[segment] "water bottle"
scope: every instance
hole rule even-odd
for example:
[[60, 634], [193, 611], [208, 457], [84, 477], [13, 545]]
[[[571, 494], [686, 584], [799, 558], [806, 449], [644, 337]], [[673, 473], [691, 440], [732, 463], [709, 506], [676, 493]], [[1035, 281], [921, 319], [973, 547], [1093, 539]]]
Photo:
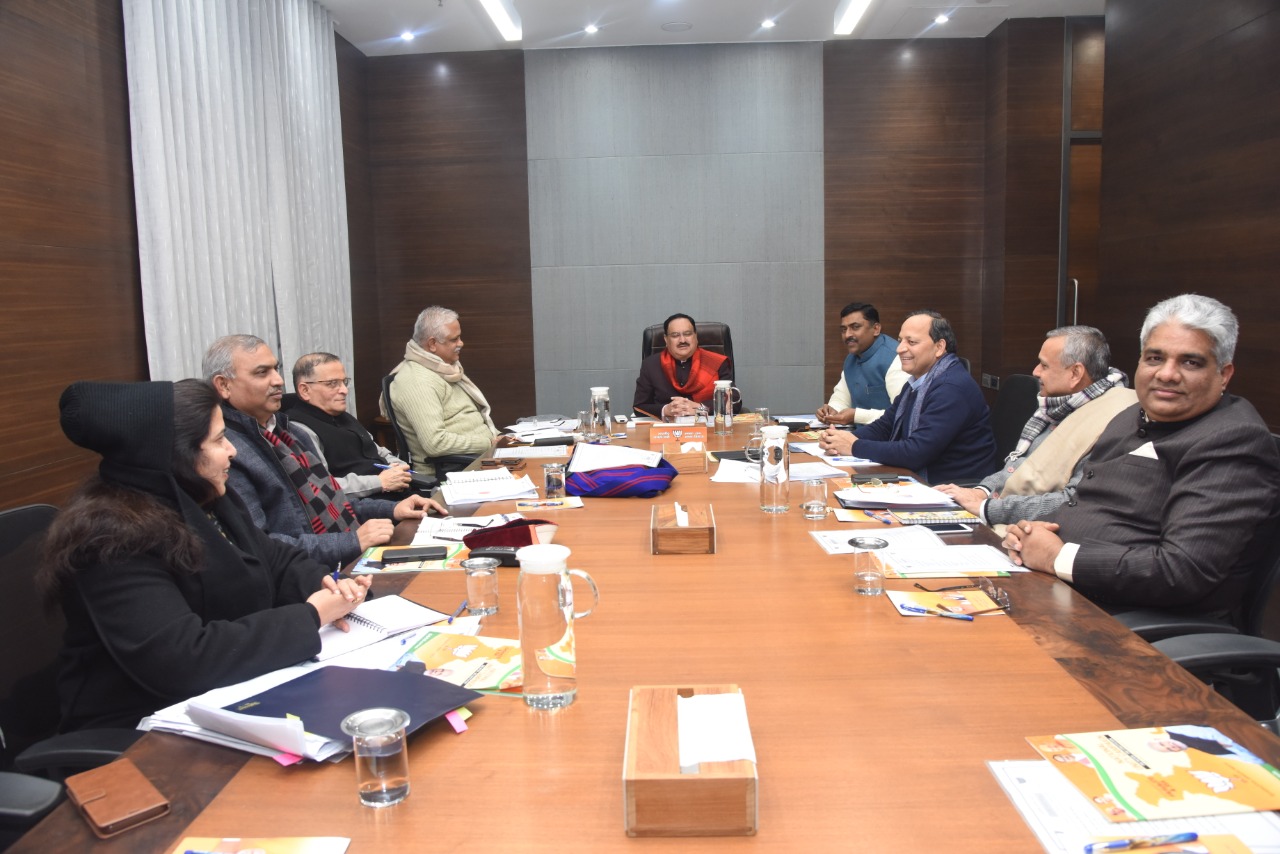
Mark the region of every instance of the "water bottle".
[[789, 450], [787, 440], [788, 428], [784, 426], [768, 426], [761, 428], [760, 447], [760, 504], [762, 512], [771, 513], [785, 513], [789, 511]]
[[590, 413], [593, 433], [597, 434], [599, 443], [610, 443], [613, 426], [610, 404], [609, 387], [591, 387]]
[[715, 380], [712, 402], [714, 433], [718, 435], [725, 435], [731, 433], [733, 414], [732, 391], [733, 393], [732, 380]]
[[[536, 709], [555, 709], [570, 705], [576, 696], [576, 656], [573, 621], [591, 614], [598, 603], [599, 595], [594, 580], [584, 571], [566, 568], [570, 550], [562, 545], [542, 544], [522, 547], [516, 554], [520, 569], [517, 585], [517, 604], [522, 662], [523, 695], [527, 705]], [[571, 575], [586, 580], [593, 594], [593, 603], [587, 610], [575, 613]]]

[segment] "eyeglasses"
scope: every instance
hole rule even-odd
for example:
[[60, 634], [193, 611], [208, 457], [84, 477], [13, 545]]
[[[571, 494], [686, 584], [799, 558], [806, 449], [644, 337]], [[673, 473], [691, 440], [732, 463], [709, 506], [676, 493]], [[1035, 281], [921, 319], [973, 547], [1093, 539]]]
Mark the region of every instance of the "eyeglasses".
[[346, 378], [316, 381], [303, 381], [301, 384], [323, 385], [332, 391], [336, 390], [340, 387], [350, 387], [353, 381], [353, 377]]
[[987, 595], [997, 607], [970, 612], [970, 615], [990, 613], [1001, 611], [1012, 614], [1012, 603], [1009, 593], [1004, 589], [997, 586], [988, 578], [979, 578], [975, 582], [961, 585], [955, 585], [938, 588], [927, 588], [918, 582], [913, 585], [923, 591], [933, 593], [972, 589], [979, 590]]

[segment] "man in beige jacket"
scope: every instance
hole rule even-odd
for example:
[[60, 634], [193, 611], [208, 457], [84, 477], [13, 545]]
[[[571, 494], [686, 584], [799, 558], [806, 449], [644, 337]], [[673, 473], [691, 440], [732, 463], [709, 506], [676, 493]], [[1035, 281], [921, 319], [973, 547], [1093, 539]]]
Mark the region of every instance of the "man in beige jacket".
[[1034, 374], [1040, 381], [1039, 407], [1024, 427], [1019, 442], [1000, 470], [986, 478], [974, 489], [948, 484], [936, 487], [991, 526], [1005, 525], [1019, 520], [1040, 518], [1069, 500], [1083, 472], [1083, 461], [1105, 427], [1117, 413], [1137, 402], [1134, 390], [1124, 387], [1125, 373], [1109, 367], [1110, 351], [1102, 332], [1089, 326], [1067, 326], [1048, 331]]
[[407, 441], [414, 469], [422, 473], [431, 473], [433, 459], [455, 455], [477, 456], [488, 450], [498, 433], [490, 415], [490, 407], [482, 392], [464, 373], [460, 360], [463, 343], [460, 323], [456, 311], [432, 305], [418, 315], [411, 340], [407, 343], [404, 360], [394, 370], [395, 377], [390, 389], [391, 400], [381, 399], [380, 406], [384, 415], [393, 407], [399, 426]]

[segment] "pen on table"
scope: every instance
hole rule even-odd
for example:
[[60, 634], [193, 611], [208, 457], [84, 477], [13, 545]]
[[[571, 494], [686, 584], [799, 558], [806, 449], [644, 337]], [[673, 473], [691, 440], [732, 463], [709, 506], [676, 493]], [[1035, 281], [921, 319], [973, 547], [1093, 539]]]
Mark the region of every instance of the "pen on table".
[[464, 599], [452, 615], [446, 620], [447, 624], [452, 624], [455, 618], [457, 618], [467, 606], [468, 602]]
[[930, 609], [907, 604], [900, 605], [901, 610], [912, 613], [938, 616], [969, 621], [973, 620], [972, 615]]
[[[393, 467], [388, 465], [383, 464], [374, 464], [374, 467], [381, 470], [388, 470]], [[418, 475], [419, 473], [411, 469], [406, 472], [412, 475]]]
[[1099, 852], [1135, 850], [1160, 846], [1193, 842], [1198, 840], [1198, 834], [1194, 832], [1185, 832], [1176, 834], [1160, 836], [1138, 837], [1089, 844], [1084, 847], [1085, 854], [1099, 854]]
[[888, 516], [883, 517], [869, 510], [864, 509], [863, 512], [865, 516], [880, 522], [886, 525], [892, 525], [892, 519], [887, 517]]

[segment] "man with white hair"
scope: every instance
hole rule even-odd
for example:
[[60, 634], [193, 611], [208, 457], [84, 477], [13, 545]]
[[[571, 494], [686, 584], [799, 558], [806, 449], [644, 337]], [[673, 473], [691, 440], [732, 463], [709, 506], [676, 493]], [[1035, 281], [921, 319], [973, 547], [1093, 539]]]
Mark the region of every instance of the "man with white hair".
[[1084, 475], [1075, 496], [1042, 521], [1020, 521], [1008, 527], [1003, 544], [1017, 563], [1068, 580], [1078, 591], [1102, 605], [1153, 608], [1238, 621], [1248, 580], [1264, 560], [1280, 510], [1280, 455], [1264, 421], [1248, 401], [1228, 393], [1239, 323], [1229, 308], [1213, 298], [1188, 293], [1163, 301], [1149, 311], [1141, 331], [1141, 354], [1134, 381], [1139, 403], [1119, 414], [1103, 432], [1086, 461]]
[[418, 315], [411, 340], [407, 342], [404, 359], [394, 370], [389, 399], [381, 399], [380, 406], [384, 415], [393, 410], [400, 428], [406, 439], [413, 466], [420, 472], [432, 469], [431, 459], [460, 455], [478, 456], [488, 450], [498, 432], [490, 416], [490, 407], [484, 395], [464, 372], [460, 362], [463, 343], [460, 322], [456, 311], [432, 305]]

